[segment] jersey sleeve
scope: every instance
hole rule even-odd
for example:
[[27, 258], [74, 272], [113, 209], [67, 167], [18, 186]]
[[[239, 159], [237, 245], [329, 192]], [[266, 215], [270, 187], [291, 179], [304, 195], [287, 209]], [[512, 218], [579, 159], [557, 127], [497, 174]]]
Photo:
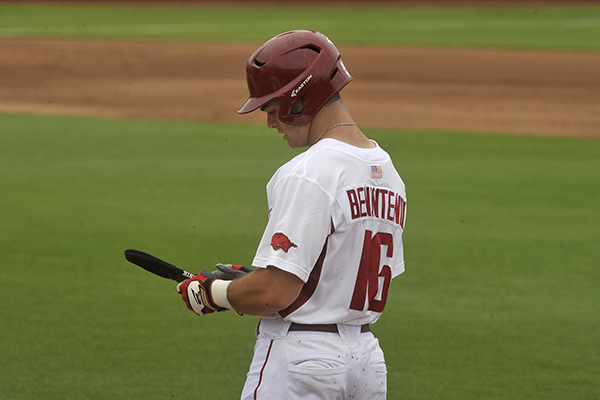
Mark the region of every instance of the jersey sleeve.
[[253, 261], [253, 266], [263, 268], [271, 265], [297, 276], [305, 283], [322, 250], [331, 226], [331, 218], [334, 199], [315, 181], [305, 176], [292, 174], [283, 177], [274, 185], [271, 199], [269, 220]]

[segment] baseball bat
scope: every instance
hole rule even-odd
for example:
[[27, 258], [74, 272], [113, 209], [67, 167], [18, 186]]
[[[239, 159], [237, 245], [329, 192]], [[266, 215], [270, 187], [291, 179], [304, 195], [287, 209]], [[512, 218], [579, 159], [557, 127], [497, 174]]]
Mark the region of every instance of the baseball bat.
[[169, 263], [142, 251], [131, 249], [127, 249], [125, 252], [125, 258], [130, 262], [146, 270], [164, 278], [171, 279], [177, 282], [181, 282], [195, 276], [195, 274], [179, 268]]

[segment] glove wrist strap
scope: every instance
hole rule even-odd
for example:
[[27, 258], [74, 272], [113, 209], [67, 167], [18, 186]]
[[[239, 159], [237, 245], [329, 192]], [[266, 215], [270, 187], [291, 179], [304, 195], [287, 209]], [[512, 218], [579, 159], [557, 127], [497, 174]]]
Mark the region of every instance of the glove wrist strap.
[[234, 309], [228, 300], [227, 295], [227, 289], [229, 285], [232, 281], [228, 281], [216, 279], [212, 283], [210, 289], [213, 301], [217, 306], [229, 309]]

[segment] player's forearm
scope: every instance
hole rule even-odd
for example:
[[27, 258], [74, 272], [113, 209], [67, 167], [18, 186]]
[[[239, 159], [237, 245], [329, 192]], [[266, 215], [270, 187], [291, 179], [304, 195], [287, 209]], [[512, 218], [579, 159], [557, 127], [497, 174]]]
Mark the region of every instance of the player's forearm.
[[303, 283], [300, 279], [290, 274], [273, 267], [264, 269], [260, 269], [235, 280], [231, 282], [227, 289], [227, 298], [234, 310], [244, 314], [262, 316], [271, 316], [290, 305], [297, 297], [302, 289]]
[[244, 277], [244, 279], [238, 279], [230, 284], [227, 291], [227, 297], [234, 310], [242, 314], [253, 315], [263, 317], [274, 315], [281, 309], [286, 307], [281, 307], [275, 302], [265, 297], [263, 293], [259, 292], [258, 288], [245, 281], [251, 280], [250, 277]]

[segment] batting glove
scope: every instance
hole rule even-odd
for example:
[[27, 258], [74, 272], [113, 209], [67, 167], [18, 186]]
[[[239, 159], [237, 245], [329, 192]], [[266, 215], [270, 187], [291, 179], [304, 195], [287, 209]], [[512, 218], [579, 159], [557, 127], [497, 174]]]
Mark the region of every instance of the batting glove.
[[233, 280], [240, 277], [245, 275], [253, 270], [247, 267], [241, 265], [225, 264], [217, 263], [215, 267], [219, 270], [213, 272], [216, 278], [226, 280]]
[[226, 281], [216, 278], [214, 274], [207, 270], [203, 270], [197, 275], [192, 278], [182, 282], [177, 285], [177, 292], [180, 293], [188, 309], [200, 316], [218, 311], [226, 311], [232, 307], [227, 299], [226, 293], [228, 284], [232, 281]]

